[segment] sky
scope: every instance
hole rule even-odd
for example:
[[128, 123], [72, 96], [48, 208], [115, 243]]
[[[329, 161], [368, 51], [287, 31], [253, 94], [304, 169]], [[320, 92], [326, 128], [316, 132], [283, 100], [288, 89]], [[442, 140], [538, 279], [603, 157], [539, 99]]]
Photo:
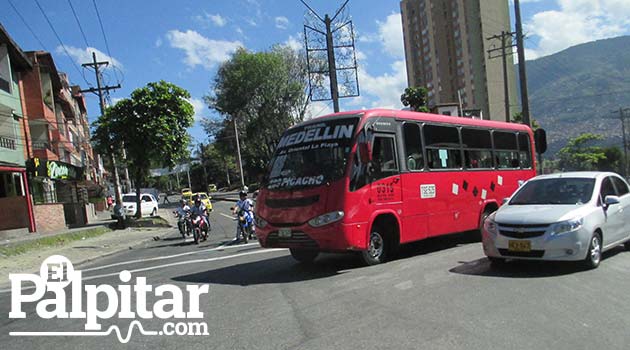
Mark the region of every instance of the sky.
[[[105, 70], [105, 82], [110, 85], [121, 84], [122, 88], [111, 92], [112, 102], [129, 96], [133, 90], [153, 81], [165, 80], [189, 90], [195, 111], [195, 125], [189, 130], [195, 142], [207, 142], [207, 138], [199, 123], [203, 118], [219, 116], [204, 104], [203, 97], [209, 94], [218, 67], [240, 46], [252, 51], [265, 51], [275, 44], [289, 45], [296, 50], [304, 50], [302, 36], [307, 8], [298, 0], [156, 0], [150, 1], [128, 0], [69, 0], [65, 1], [25, 0], [0, 0], [0, 22], [23, 50], [44, 50], [52, 53], [58, 69], [68, 74], [72, 83], [87, 87], [96, 85], [93, 73], [80, 65], [91, 60], [91, 53], [96, 52], [98, 61], [110, 61], [110, 68]], [[407, 85], [399, 1], [383, 0], [349, 0], [346, 10], [354, 24], [360, 97], [341, 99], [341, 111], [378, 107], [401, 109], [400, 95]], [[584, 42], [630, 34], [630, 0], [520, 0], [526, 43], [526, 59], [536, 59]], [[343, 4], [343, 0], [304, 0], [319, 14], [333, 14]], [[332, 113], [332, 102], [312, 102], [309, 114], [314, 116]], [[95, 121], [100, 113], [96, 96], [87, 95], [89, 120]], [[108, 49], [98, 19], [99, 14], [102, 22]], [[77, 14], [79, 25], [72, 12]]]

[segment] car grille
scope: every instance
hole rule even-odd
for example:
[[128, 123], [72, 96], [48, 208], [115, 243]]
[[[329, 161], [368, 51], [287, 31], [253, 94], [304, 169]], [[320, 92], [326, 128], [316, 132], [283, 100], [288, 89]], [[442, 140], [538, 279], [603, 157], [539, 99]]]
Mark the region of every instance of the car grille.
[[543, 257], [543, 256], [545, 252], [544, 250], [534, 250], [527, 252], [520, 252], [510, 251], [507, 249], [498, 249], [500, 254], [503, 256], [510, 257], [522, 257], [539, 258]]
[[264, 201], [266, 205], [271, 208], [282, 208], [303, 207], [308, 206], [315, 203], [319, 201], [320, 198], [318, 194], [314, 196], [298, 198], [294, 198], [278, 199], [268, 198]]
[[502, 236], [513, 238], [518, 238], [520, 239], [538, 237], [544, 235], [546, 231], [550, 224], [509, 224], [497, 223], [499, 232]]
[[271, 247], [284, 247], [288, 246], [292, 247], [309, 248], [315, 249], [318, 248], [318, 243], [309, 237], [309, 236], [302, 232], [292, 232], [292, 236], [286, 238], [278, 236], [278, 232], [273, 232], [268, 235], [266, 244]]

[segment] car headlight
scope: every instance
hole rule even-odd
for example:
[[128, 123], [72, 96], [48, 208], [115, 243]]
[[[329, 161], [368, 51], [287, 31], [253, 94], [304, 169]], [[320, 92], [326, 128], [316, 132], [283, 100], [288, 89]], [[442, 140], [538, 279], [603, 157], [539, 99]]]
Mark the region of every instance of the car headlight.
[[327, 213], [323, 215], [319, 216], [308, 221], [308, 224], [313, 227], [319, 227], [332, 223], [336, 222], [340, 220], [344, 217], [344, 212], [342, 211], [336, 211], [328, 213]]
[[260, 228], [264, 228], [263, 229], [268, 225], [268, 222], [260, 217], [258, 216], [256, 216], [255, 219], [255, 225]]
[[494, 220], [495, 215], [493, 213], [484, 220], [484, 229], [488, 232], [495, 234], [497, 233], [497, 225], [495, 221]]
[[557, 235], [561, 234], [575, 231], [581, 228], [585, 219], [581, 218], [575, 219], [559, 222], [553, 225], [552, 224], [551, 233], [553, 235]]

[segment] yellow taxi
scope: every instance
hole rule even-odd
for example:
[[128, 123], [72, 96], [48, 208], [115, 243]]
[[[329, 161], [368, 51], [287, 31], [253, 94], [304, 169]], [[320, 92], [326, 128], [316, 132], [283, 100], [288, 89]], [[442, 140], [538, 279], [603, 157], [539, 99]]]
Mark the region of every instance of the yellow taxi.
[[210, 200], [212, 198], [207, 193], [203, 192], [199, 192], [192, 195], [198, 197], [204, 205], [208, 211], [212, 211], [212, 204]]

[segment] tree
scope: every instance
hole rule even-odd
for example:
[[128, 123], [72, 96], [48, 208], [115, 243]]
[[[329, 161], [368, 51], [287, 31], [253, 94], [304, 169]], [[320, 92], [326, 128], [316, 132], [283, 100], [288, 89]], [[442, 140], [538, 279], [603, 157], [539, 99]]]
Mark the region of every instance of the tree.
[[[522, 125], [523, 121], [522, 112], [516, 112], [512, 117], [511, 123], [521, 123]], [[536, 130], [540, 128], [540, 125], [535, 118], [531, 118], [531, 126], [532, 130]]]
[[255, 177], [265, 171], [280, 136], [287, 128], [303, 120], [308, 106], [308, 96], [307, 91], [308, 81], [305, 58], [289, 48], [275, 45], [269, 52], [250, 52], [242, 48], [236, 51], [231, 58], [220, 66], [210, 93], [204, 98], [209, 107], [220, 113], [221, 117], [204, 121], [204, 127], [210, 138], [214, 138], [217, 145], [217, 149], [235, 155], [234, 121], [239, 131], [244, 172], [250, 177]]
[[[188, 101], [190, 94], [185, 90], [171, 83], [162, 81], [149, 83], [145, 87], [134, 90], [129, 99], [124, 99], [107, 109], [105, 115], [100, 118], [96, 125], [95, 135], [109, 135], [111, 144], [118, 148], [124, 144], [127, 155], [128, 166], [136, 183], [137, 208], [140, 208], [140, 189], [145, 185], [151, 166], [157, 164], [166, 167], [173, 167], [180, 159], [187, 158], [189, 153], [187, 148], [190, 138], [186, 129], [192, 126], [194, 110], [192, 105]], [[141, 213], [138, 209], [135, 216], [140, 217]]]
[[560, 163], [559, 165], [562, 170], [596, 170], [599, 163], [600, 164], [606, 160], [606, 155], [602, 147], [593, 145], [593, 143], [603, 139], [604, 137], [600, 135], [591, 133], [585, 133], [569, 140], [566, 146], [561, 149], [558, 153]]
[[409, 106], [413, 111], [422, 112], [429, 112], [427, 105], [427, 89], [423, 87], [407, 87], [404, 91], [400, 99], [404, 106]]

